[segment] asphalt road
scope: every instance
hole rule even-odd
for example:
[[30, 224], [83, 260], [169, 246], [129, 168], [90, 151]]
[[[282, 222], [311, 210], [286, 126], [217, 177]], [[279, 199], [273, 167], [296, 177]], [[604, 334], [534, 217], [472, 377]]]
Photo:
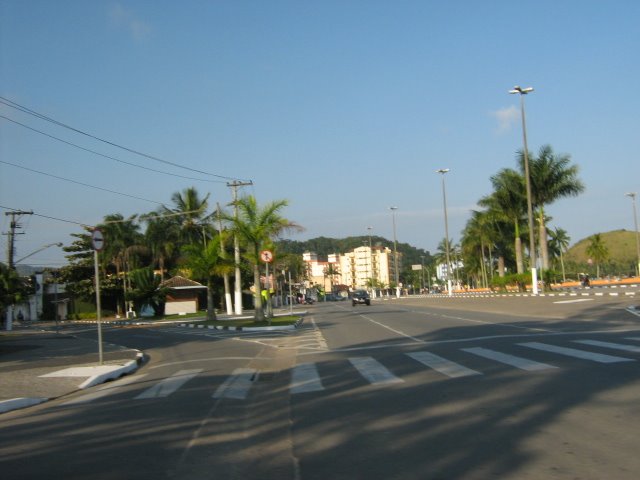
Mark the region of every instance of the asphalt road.
[[312, 306], [302, 328], [292, 333], [242, 333], [170, 328], [118, 328], [105, 331], [106, 341], [142, 350], [150, 356], [149, 362], [134, 375], [25, 410], [4, 414], [0, 426], [0, 468], [5, 479], [29, 478], [156, 479], [162, 478], [279, 479], [567, 479], [636, 478], [640, 467], [636, 446], [640, 389], [640, 318], [626, 308], [638, 303], [633, 296], [594, 296], [583, 297], [418, 298], [374, 302], [370, 307], [338, 302]]

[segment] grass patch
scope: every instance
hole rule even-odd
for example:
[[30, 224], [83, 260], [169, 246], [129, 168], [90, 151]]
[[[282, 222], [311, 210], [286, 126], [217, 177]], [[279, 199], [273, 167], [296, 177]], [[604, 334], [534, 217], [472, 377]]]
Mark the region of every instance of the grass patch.
[[272, 318], [270, 323], [268, 320], [257, 322], [252, 318], [225, 320], [218, 320], [210, 322], [208, 321], [198, 322], [198, 325], [214, 326], [221, 327], [254, 327], [277, 326], [286, 326], [293, 325], [300, 319], [300, 315], [286, 315], [284, 316], [279, 316]]

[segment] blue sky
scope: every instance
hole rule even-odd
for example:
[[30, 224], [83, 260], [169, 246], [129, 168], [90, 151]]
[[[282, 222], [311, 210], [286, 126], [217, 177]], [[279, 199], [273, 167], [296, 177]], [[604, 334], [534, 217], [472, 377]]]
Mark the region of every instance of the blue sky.
[[[503, 167], [515, 167], [515, 152], [523, 147], [518, 96], [507, 93], [515, 84], [536, 88], [526, 99], [527, 129], [530, 151], [547, 143], [578, 165], [586, 190], [580, 197], [561, 200], [548, 208], [552, 226], [566, 229], [574, 243], [594, 233], [633, 227], [632, 204], [624, 192], [639, 191], [640, 163], [637, 152], [640, 103], [634, 88], [640, 83], [640, 1], [539, 1], [526, 4], [503, 1], [90, 1], [0, 0], [0, 96], [95, 136], [197, 170], [231, 178], [252, 179], [254, 186], [242, 189], [262, 202], [289, 199], [285, 215], [307, 229], [289, 238], [338, 237], [373, 234], [393, 238], [391, 206], [396, 206], [397, 240], [434, 252], [444, 235], [441, 180], [435, 169], [450, 168], [446, 181], [450, 236], [456, 241], [478, 199], [491, 191], [489, 177]], [[224, 205], [232, 199], [226, 180], [176, 168], [113, 147], [0, 104], [0, 126], [0, 220], [3, 234], [9, 229], [6, 207], [34, 211], [38, 216], [23, 217], [16, 259], [52, 242], [70, 243], [81, 227], [45, 216], [93, 225], [110, 213], [146, 213], [169, 201], [172, 193], [192, 186]], [[15, 122], [118, 159], [197, 180], [155, 173], [101, 157], [46, 137]], [[24, 262], [55, 266], [64, 263], [63, 252], [53, 246]], [[51, 175], [125, 194], [129, 197], [65, 181]], [[7, 235], [2, 236], [0, 248], [6, 252]]]

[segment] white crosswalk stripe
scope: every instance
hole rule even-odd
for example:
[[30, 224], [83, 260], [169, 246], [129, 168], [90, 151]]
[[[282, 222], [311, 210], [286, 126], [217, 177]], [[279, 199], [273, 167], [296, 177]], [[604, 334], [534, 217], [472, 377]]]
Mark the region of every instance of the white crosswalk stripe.
[[348, 359], [352, 364], [366, 380], [375, 385], [386, 385], [391, 384], [402, 383], [405, 381], [391, 373], [385, 366], [371, 357], [353, 357]]
[[434, 354], [426, 351], [407, 353], [408, 356], [429, 367], [449, 377], [454, 378], [476, 375], [483, 375], [480, 372], [473, 370]]
[[134, 398], [137, 399], [141, 399], [160, 398], [169, 396], [187, 382], [202, 372], [202, 369], [194, 369], [192, 370], [181, 370], [151, 387]]
[[582, 350], [535, 342], [518, 343], [518, 345], [524, 346], [530, 348], [576, 358], [602, 363], [613, 363], [635, 361], [632, 359], [608, 355]]
[[290, 392], [293, 394], [305, 393], [324, 390], [324, 387], [320, 378], [316, 365], [313, 363], [304, 363], [294, 367], [292, 371], [292, 375], [290, 387]]
[[258, 372], [254, 369], [248, 368], [238, 368], [233, 371], [232, 375], [225, 380], [222, 385], [220, 385], [213, 395], [213, 398], [228, 398], [241, 400], [246, 399], [255, 379], [257, 379]]
[[127, 376], [98, 388], [96, 391], [80, 396], [64, 402], [60, 405], [65, 406], [86, 403], [117, 393], [122, 387], [141, 380], [142, 378], [146, 377], [146, 374], [137, 375]]
[[625, 351], [636, 353], [640, 353], [640, 348], [639, 346], [614, 343], [594, 340], [575, 340], [572, 342], [593, 346], [600, 347]]
[[558, 368], [548, 364], [535, 361], [516, 356], [511, 355], [488, 349], [479, 347], [473, 348], [464, 348], [462, 350], [482, 357], [502, 363], [527, 371], [537, 371]]

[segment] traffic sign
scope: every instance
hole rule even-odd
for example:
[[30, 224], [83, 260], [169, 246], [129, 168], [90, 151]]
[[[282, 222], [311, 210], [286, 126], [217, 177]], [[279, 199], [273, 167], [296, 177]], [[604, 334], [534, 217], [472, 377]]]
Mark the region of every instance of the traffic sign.
[[262, 252], [261, 250], [260, 256], [263, 262], [270, 263], [273, 259], [273, 254], [271, 251], [267, 250], [263, 250]]
[[96, 228], [92, 232], [92, 243], [94, 250], [99, 251], [100, 251], [104, 248], [105, 244], [104, 236], [101, 230]]

